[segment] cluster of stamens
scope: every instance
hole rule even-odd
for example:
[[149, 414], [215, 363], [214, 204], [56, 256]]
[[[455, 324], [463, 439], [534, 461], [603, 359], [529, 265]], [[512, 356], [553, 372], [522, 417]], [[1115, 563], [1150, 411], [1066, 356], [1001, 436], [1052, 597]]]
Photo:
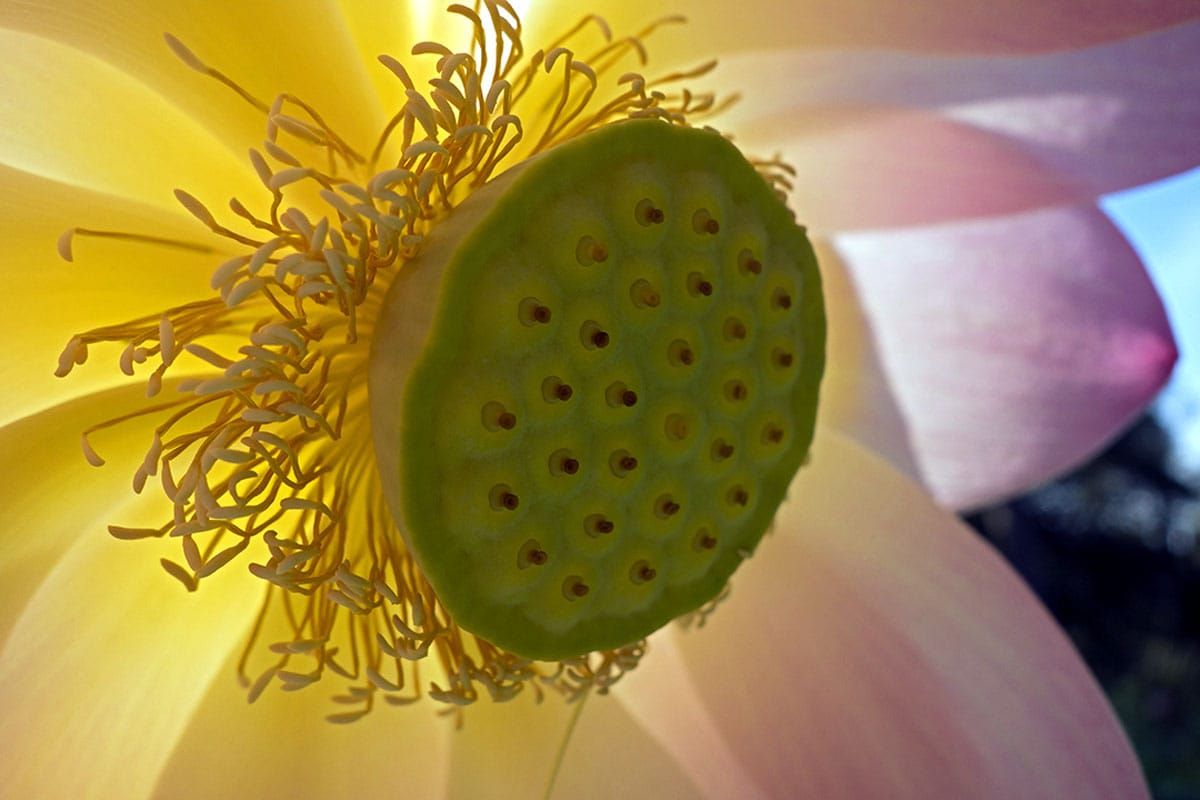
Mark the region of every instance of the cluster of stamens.
[[[371, 710], [378, 698], [399, 706], [424, 695], [458, 707], [485, 695], [505, 701], [529, 685], [540, 694], [543, 685], [573, 697], [594, 687], [604, 691], [642, 656], [642, 642], [572, 658], [550, 669], [461, 631], [417, 566], [384, 506], [371, 459], [362, 372], [381, 297], [398, 266], [421, 252], [430, 229], [491, 176], [522, 160], [615, 120], [653, 116], [678, 125], [722, 110], [715, 97], [671, 88], [680, 81], [705, 74], [713, 64], [650, 82], [634, 71], [619, 77], [615, 96], [599, 102], [600, 79], [624, 59], [644, 56], [642, 41], [659, 23], [634, 36], [615, 40], [601, 22], [602, 44], [588, 59], [576, 59], [567, 45], [580, 40], [591, 17], [547, 49], [525, 57], [519, 20], [503, 0], [484, 0], [481, 14], [453, 6], [474, 31], [469, 53], [423, 42], [412, 53], [434, 59], [433, 91], [422, 91], [399, 60], [379, 59], [405, 87], [407, 99], [370, 149], [352, 147], [312, 106], [290, 93], [263, 103], [169, 36], [168, 44], [186, 65], [229, 86], [266, 117], [266, 140], [249, 158], [267, 194], [262, 213], [237, 198], [230, 201], [231, 223], [182, 189], [175, 196], [203, 227], [244, 252], [215, 268], [211, 283], [216, 296], [74, 336], [60, 358], [59, 376], [85, 362], [92, 345], [120, 343], [119, 367], [129, 376], [148, 364], [147, 395], [166, 399], [88, 429], [82, 443], [89, 462], [103, 464], [88, 436], [132, 417], [149, 415], [158, 421], [152, 444], [132, 480], [137, 493], [157, 476], [172, 507], [171, 517], [155, 528], [109, 527], [117, 538], [171, 537], [182, 545], [183, 562], [163, 559], [164, 569], [191, 590], [261, 540], [268, 556], [248, 569], [271, 586], [238, 668], [253, 700], [275, 681], [294, 691], [335, 672], [350, 684], [335, 700], [352, 708], [329, 719], [349, 723]], [[485, 398], [478, 404], [478, 425], [494, 436], [516, 435], [532, 420], [527, 410]], [[59, 241], [59, 252], [70, 261], [76, 237], [101, 237], [206, 251], [209, 245], [136, 233], [74, 228]], [[538, 456], [555, 477], [580, 479], [603, 464], [563, 448]], [[553, 305], [528, 295], [516, 303], [514, 324], [527, 329], [552, 328], [561, 316]], [[515, 514], [523, 508], [517, 485], [496, 483], [481, 498], [492, 514]], [[617, 331], [599, 321], [585, 320], [577, 329], [579, 346], [588, 351], [612, 350]], [[600, 236], [576, 242], [577, 263], [599, 269], [613, 261], [609, 245]], [[637, 380], [602, 390], [607, 405], [625, 410], [646, 405]], [[515, 554], [520, 568], [547, 568], [559, 554], [530, 537]], [[632, 307], [655, 310], [664, 300], [652, 280], [637, 280], [626, 288]], [[564, 376], [547, 375], [541, 385], [543, 402], [568, 404], [580, 398]], [[636, 454], [618, 447], [607, 458], [609, 473], [626, 477], [639, 468]], [[564, 601], [586, 601], [590, 587], [583, 575], [571, 574], [561, 582]], [[591, 537], [611, 537], [620, 526], [607, 516], [573, 523]], [[638, 225], [663, 225], [665, 210], [648, 200], [633, 209]], [[783, 164], [755, 162], [778, 191], [789, 188]], [[641, 561], [628, 568], [631, 582], [653, 584], [660, 569]], [[325, 205], [305, 212], [290, 194], [308, 185]], [[665, 354], [683, 367], [696, 363], [697, 353], [685, 342]], [[693, 224], [707, 237], [723, 230], [716, 219], [695, 214]], [[714, 551], [720, 539], [707, 531], [691, 541], [695, 550]], [[698, 296], [712, 297], [715, 284], [702, 276], [691, 287]], [[285, 634], [264, 650], [255, 644], [279, 627]], [[791, 354], [781, 349], [772, 355], [779, 368], [791, 366]], [[423, 678], [417, 664], [431, 658], [438, 667]], [[229, 334], [245, 336], [245, 345], [228, 350]], [[741, 269], [757, 274], [762, 264], [748, 260]], [[557, 71], [558, 96], [546, 83]]]

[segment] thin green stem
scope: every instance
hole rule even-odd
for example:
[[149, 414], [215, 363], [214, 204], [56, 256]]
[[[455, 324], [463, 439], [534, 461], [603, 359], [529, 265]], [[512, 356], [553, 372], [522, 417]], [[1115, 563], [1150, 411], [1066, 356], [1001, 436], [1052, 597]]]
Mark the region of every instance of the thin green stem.
[[569, 744], [585, 704], [590, 696], [590, 691], [575, 704], [575, 708], [569, 721], [558, 750], [552, 770], [549, 776], [544, 795], [542, 800], [549, 800], [551, 796]]

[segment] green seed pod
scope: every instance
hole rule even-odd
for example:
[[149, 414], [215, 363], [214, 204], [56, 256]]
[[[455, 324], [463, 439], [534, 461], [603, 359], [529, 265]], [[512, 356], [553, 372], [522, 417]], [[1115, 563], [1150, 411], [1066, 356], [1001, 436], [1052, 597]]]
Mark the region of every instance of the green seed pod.
[[373, 340], [369, 381], [373, 433], [382, 486], [398, 527], [441, 600], [462, 627], [524, 657], [552, 660], [631, 643], [713, 598], [763, 536], [811, 444], [825, 350], [825, 318], [817, 263], [804, 233], [765, 181], [731, 144], [714, 132], [642, 119], [609, 125], [529, 160], [475, 193], [436, 228], [423, 255], [405, 266], [389, 290]]

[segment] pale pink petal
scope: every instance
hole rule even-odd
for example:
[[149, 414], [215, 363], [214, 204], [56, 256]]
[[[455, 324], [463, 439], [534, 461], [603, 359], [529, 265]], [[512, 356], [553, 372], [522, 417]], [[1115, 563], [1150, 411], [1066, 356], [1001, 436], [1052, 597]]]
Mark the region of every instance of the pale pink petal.
[[[382, 113], [367, 77], [368, 66], [355, 50], [335, 2], [327, 0], [280, 5], [270, 0], [215, 4], [158, 3], [147, 0], [59, 0], [53, 3], [7, 3], [0, 6], [0, 27], [29, 32], [88, 53], [135, 78], [198, 121], [214, 130], [238, 153], [262, 140], [265, 127], [265, 116], [227, 88], [184, 65], [164, 43], [163, 33], [172, 34], [209, 66], [218, 69], [268, 105], [281, 92], [293, 93], [318, 109], [342, 136], [366, 148], [381, 122]], [[52, 71], [56, 65], [47, 62], [43, 68]]]
[[1137, 761], [1105, 698], [1061, 631], [1009, 567], [969, 529], [930, 502], [919, 487], [846, 438], [820, 432], [812, 465], [801, 472], [778, 519], [777, 530], [735, 577], [731, 596], [700, 630], [668, 632], [651, 644], [678, 651], [681, 661], [649, 659], [616, 693], [629, 709], [704, 787], [733, 754], [742, 771], [771, 797], [999, 798], [1038, 797], [1139, 798], [1147, 795]]
[[765, 153], [779, 152], [799, 168], [795, 205], [802, 219], [823, 230], [892, 226], [1001, 213], [1093, 197], [1177, 173], [1200, 163], [1200, 141], [1192, 133], [1200, 124], [1200, 102], [1193, 88], [1200, 82], [1200, 24], [1191, 24], [1132, 40], [1077, 52], [1025, 58], [939, 58], [892, 53], [779, 51], [751, 53], [724, 59], [712, 82], [719, 88], [744, 91], [745, 100], [721, 120], [744, 148]]
[[[918, 3], [901, 0], [807, 0], [801, 4], [784, 0], [747, 0], [732, 8], [726, 0], [692, 0], [673, 9], [687, 15], [691, 23], [668, 49], [671, 54], [699, 59], [721, 52], [758, 48], [881, 48], [956, 53], [1010, 53], [1066, 49], [1136, 35], [1200, 16], [1195, 4], [1185, 0], [1157, 0], [1135, 3], [1124, 0], [930, 0]], [[585, 7], [632, 32], [664, 11], [639, 0], [598, 0]], [[573, 5], [542, 0], [532, 6], [554, 14], [557, 20], [573, 22], [582, 12]]]
[[[942, 502], [960, 508], [980, 505], [1035, 486], [1091, 456], [1135, 417], [1166, 381], [1177, 354], [1162, 304], [1135, 253], [1109, 221], [1095, 208], [1034, 211], [1018, 216], [883, 233], [845, 235], [834, 242], [838, 256], [825, 252], [824, 270], [849, 283], [830, 305], [830, 359], [822, 419], [884, 453], [903, 469], [915, 465], [915, 473]], [[879, 426], [891, 405], [900, 430]]]

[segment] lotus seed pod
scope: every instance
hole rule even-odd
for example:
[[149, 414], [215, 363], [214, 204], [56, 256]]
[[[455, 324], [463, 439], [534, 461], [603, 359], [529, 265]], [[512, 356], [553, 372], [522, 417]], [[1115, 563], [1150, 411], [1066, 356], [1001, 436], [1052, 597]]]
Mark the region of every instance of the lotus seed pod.
[[824, 359], [825, 317], [816, 260], [803, 231], [765, 181], [732, 145], [716, 133], [646, 119], [605, 126], [527, 161], [477, 191], [435, 228], [423, 255], [405, 266], [388, 291], [372, 345], [369, 384], [374, 442], [384, 492], [399, 529], [442, 601], [462, 627], [522, 656], [551, 660], [629, 644], [715, 597], [763, 536], [811, 444]]

